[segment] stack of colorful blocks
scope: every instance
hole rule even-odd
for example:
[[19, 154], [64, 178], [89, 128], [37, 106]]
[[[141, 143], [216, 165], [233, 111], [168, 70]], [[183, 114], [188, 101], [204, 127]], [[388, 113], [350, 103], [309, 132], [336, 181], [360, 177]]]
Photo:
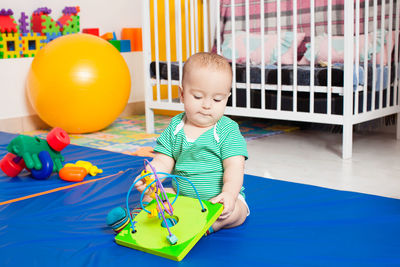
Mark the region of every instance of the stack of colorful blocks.
[[100, 37], [108, 41], [116, 48], [121, 52], [142, 51], [142, 35], [141, 28], [123, 28], [121, 32], [121, 40], [117, 39], [115, 32], [111, 33], [111, 32], [106, 33], [100, 36], [98, 28], [87, 28], [82, 30], [83, 33], [92, 34]]
[[67, 34], [78, 33], [80, 30], [79, 7], [65, 7], [62, 12], [64, 14], [56, 21], [51, 18], [51, 9], [44, 7], [35, 10], [30, 18], [30, 30], [28, 26], [28, 17], [23, 11], [17, 24], [13, 16], [14, 12], [10, 9], [6, 10], [4, 9], [0, 10], [0, 58], [34, 57], [41, 48], [47, 43], [56, 38]]
[[[80, 18], [78, 14], [80, 11], [79, 5], [75, 7], [65, 7], [62, 11], [62, 15], [57, 21], [50, 17], [51, 9], [44, 7], [39, 8], [34, 11], [30, 18], [22, 11], [20, 17], [16, 22], [13, 16], [14, 12], [10, 9], [0, 9], [0, 59], [26, 57], [34, 57], [41, 48], [49, 42], [61, 36], [80, 32]], [[121, 40], [117, 40], [115, 33], [107, 33], [100, 36], [98, 28], [82, 29], [82, 32], [98, 36], [108, 41], [121, 52], [142, 51], [142, 35], [141, 28], [123, 28], [121, 34]]]

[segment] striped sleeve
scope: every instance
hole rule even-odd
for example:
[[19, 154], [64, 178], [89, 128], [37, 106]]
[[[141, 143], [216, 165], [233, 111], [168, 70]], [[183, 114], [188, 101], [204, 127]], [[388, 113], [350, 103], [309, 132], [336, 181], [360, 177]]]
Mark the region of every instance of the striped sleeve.
[[222, 160], [234, 156], [239, 156], [241, 155], [244, 156], [246, 160], [248, 158], [247, 145], [245, 140], [240, 131], [237, 123], [232, 123], [223, 131], [227, 131], [226, 137], [222, 140], [221, 148], [221, 152]]
[[156, 147], [154, 149], [155, 152], [158, 152], [164, 154], [168, 156], [173, 157], [172, 150], [174, 134], [173, 133], [173, 123], [171, 122], [168, 126], [161, 134], [157, 139], [156, 141], [157, 143]]

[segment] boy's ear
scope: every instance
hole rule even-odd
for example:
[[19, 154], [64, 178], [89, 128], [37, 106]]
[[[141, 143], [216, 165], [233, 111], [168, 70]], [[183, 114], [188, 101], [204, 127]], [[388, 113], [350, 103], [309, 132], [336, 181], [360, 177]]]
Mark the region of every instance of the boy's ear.
[[184, 98], [183, 95], [183, 90], [182, 86], [179, 86], [178, 89], [179, 96], [181, 104], [182, 103], [183, 103]]

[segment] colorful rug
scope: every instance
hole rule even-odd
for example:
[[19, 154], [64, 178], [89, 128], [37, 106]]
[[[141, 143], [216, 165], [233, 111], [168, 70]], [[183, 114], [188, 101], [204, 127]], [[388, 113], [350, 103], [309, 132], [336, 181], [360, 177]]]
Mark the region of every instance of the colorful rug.
[[[72, 144], [95, 148], [132, 155], [145, 156], [152, 156], [152, 149], [156, 144], [156, 140], [159, 135], [168, 125], [171, 117], [160, 115], [155, 115], [155, 134], [147, 134], [145, 131], [145, 115], [134, 115], [132, 116], [118, 118], [115, 122], [105, 129], [98, 132], [86, 134], [70, 134]], [[243, 118], [233, 118], [239, 123], [241, 131], [247, 142], [258, 138], [280, 134], [300, 129], [295, 126], [277, 124], [267, 120]], [[45, 139], [48, 132], [46, 129], [22, 133], [26, 135], [36, 136]]]

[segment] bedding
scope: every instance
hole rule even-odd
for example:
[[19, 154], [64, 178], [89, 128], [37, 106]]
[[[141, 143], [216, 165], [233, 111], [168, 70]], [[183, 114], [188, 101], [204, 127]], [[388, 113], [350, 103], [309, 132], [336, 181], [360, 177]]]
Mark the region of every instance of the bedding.
[[[387, 66], [387, 61], [388, 53], [392, 53], [395, 41], [395, 31], [392, 32], [392, 41], [389, 48], [390, 31], [385, 31], [384, 43], [382, 45], [382, 31], [378, 30], [376, 33], [376, 63], [380, 65], [382, 54], [383, 56], [383, 64]], [[327, 33], [322, 35], [316, 36], [315, 41], [314, 56], [315, 62], [319, 63], [323, 63], [327, 64], [328, 60], [328, 37]], [[344, 63], [344, 36], [332, 36], [332, 49], [331, 51], [332, 63]], [[374, 45], [374, 34], [369, 32], [368, 37], [367, 61], [372, 62], [373, 49]], [[309, 65], [312, 57], [311, 48], [311, 43], [307, 43], [306, 46], [307, 49], [303, 57], [298, 64], [302, 65]], [[364, 55], [365, 54], [364, 47], [365, 35], [363, 34], [359, 36], [359, 62], [365, 62]], [[354, 43], [354, 54], [356, 54], [356, 43]]]
[[[310, 42], [311, 32], [311, 12], [310, 1], [302, 1], [298, 0], [296, 9], [297, 11], [297, 32], [305, 34], [303, 42], [299, 47], [299, 55], [303, 54], [306, 50], [305, 44]], [[315, 36], [321, 35], [328, 32], [328, 0], [315, 0], [314, 4], [315, 8]], [[332, 36], [344, 36], [344, 0], [332, 0]], [[229, 36], [232, 32], [231, 8], [232, 8], [231, 0], [221, 0], [220, 5], [220, 28], [221, 44], [224, 40], [224, 36]], [[264, 30], [266, 34], [276, 33], [277, 25], [277, 8], [275, 0], [264, 1]], [[293, 31], [293, 0], [281, 0], [280, 3], [281, 10], [280, 14], [282, 31]], [[249, 31], [252, 33], [260, 33], [260, 0], [249, 0]], [[246, 31], [246, 11], [245, 0], [234, 0], [235, 16], [235, 31]], [[365, 0], [360, 0], [360, 34], [364, 34], [364, 17], [365, 13], [364, 8], [365, 4]], [[373, 9], [374, 1], [369, 1], [369, 24], [368, 26], [371, 32], [373, 28]], [[377, 24], [379, 28], [381, 24], [381, 1], [378, 1], [378, 11]], [[385, 0], [385, 19], [389, 18], [389, 6], [390, 0]], [[395, 29], [395, 13], [393, 13], [393, 22], [392, 29]], [[388, 23], [385, 23], [385, 30], [389, 29]], [[396, 0], [393, 0], [394, 6], [396, 5]], [[216, 51], [215, 44], [212, 51]]]
[[[260, 34], [256, 33], [251, 33], [249, 36], [249, 44], [250, 64], [261, 65], [261, 50], [264, 49], [264, 60], [265, 64], [276, 64], [278, 61], [278, 48], [277, 41], [278, 37], [277, 34], [268, 34], [264, 36], [264, 45], [262, 48], [262, 39]], [[246, 32], [242, 31], [239, 31], [235, 33], [235, 41], [232, 40], [233, 36], [230, 34], [224, 37], [224, 41], [222, 45], [222, 55], [226, 58], [232, 61], [232, 54], [233, 42], [235, 45], [235, 58], [237, 63], [246, 63]], [[293, 64], [293, 57], [295, 49], [297, 49], [302, 42], [305, 36], [305, 33], [298, 33], [296, 37], [296, 42], [294, 42], [294, 33], [290, 31], [281, 32], [280, 45], [281, 43], [281, 64]]]
[[[310, 34], [311, 8], [310, 1], [297, 1], [297, 18], [299, 32], [304, 32], [306, 36], [306, 42], [309, 42]], [[315, 34], [319, 35], [327, 32], [328, 0], [315, 0]], [[344, 0], [332, 0], [332, 35], [344, 35]], [[276, 32], [277, 23], [276, 4], [275, 0], [264, 1], [265, 32]], [[281, 14], [281, 30], [291, 31], [293, 28], [293, 0], [280, 0]], [[230, 34], [232, 29], [231, 14], [231, 0], [221, 0], [220, 8], [221, 12], [221, 35]], [[260, 32], [260, 0], [249, 0], [250, 32]], [[235, 6], [235, 27], [236, 31], [245, 31], [245, 0], [234, 0]], [[364, 10], [365, 0], [360, 0], [360, 34], [364, 33]], [[372, 29], [373, 19], [373, 1], [369, 1], [369, 28]], [[385, 18], [389, 18], [389, 6], [390, 0], [385, 0]], [[378, 15], [377, 20], [379, 26], [380, 24], [380, 1], [378, 1]], [[396, 4], [396, 0], [392, 1]], [[388, 26], [386, 23], [386, 30]]]

